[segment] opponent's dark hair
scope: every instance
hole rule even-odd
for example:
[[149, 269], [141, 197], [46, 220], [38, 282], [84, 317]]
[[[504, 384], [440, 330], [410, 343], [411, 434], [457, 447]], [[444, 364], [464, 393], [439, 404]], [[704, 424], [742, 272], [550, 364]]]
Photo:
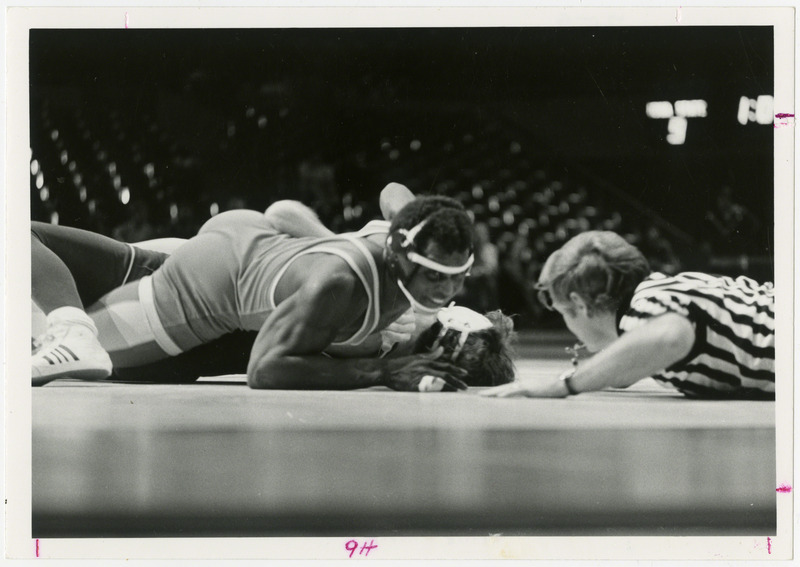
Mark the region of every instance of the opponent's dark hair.
[[[468, 376], [463, 380], [467, 385], [476, 387], [501, 385], [513, 381], [515, 377], [512, 344], [516, 337], [513, 320], [498, 310], [484, 314], [493, 323], [492, 328], [470, 333], [462, 349], [454, 363], [468, 372]], [[414, 352], [428, 352], [436, 340], [442, 327], [441, 322], [437, 321], [420, 335], [415, 344]], [[445, 349], [441, 360], [448, 360], [455, 349], [460, 335], [457, 331], [450, 331], [441, 340], [439, 345]]]
[[472, 223], [463, 205], [457, 200], [443, 196], [420, 196], [409, 203], [398, 212], [392, 221], [389, 234], [396, 235], [399, 229], [410, 229], [424, 220], [428, 220], [414, 239], [414, 245], [419, 254], [432, 241], [436, 242], [444, 253], [448, 254], [467, 250], [471, 252], [473, 248], [473, 228]]

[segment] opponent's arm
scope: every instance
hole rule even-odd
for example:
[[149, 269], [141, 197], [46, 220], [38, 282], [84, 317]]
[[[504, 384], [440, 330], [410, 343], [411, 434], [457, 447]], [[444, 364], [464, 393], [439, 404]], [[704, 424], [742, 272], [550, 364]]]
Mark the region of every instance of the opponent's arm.
[[264, 323], [255, 341], [248, 366], [248, 385], [253, 388], [286, 389], [351, 389], [382, 385], [398, 390], [417, 390], [420, 382], [425, 375], [438, 376], [455, 388], [462, 389], [466, 387], [458, 378], [465, 376], [466, 372], [449, 363], [435, 360], [442, 352], [391, 359], [363, 358], [333, 359], [322, 356], [322, 352], [336, 337], [343, 325], [351, 321], [354, 313], [364, 313], [365, 299], [358, 297], [356, 281], [348, 274], [337, 274], [318, 270], [315, 275], [300, 286], [298, 290], [281, 302]]
[[385, 220], [391, 221], [397, 213], [407, 204], [416, 198], [412, 191], [402, 184], [392, 182], [386, 185], [381, 192], [379, 199], [379, 203], [380, 209]]
[[[676, 313], [668, 313], [656, 317], [639, 327], [625, 333], [605, 349], [579, 365], [571, 380], [571, 385], [578, 393], [601, 390], [607, 388], [625, 388], [670, 366], [686, 357], [692, 349], [695, 338], [694, 328], [688, 319]], [[493, 397], [566, 397], [569, 393], [563, 381], [555, 377], [542, 382], [520, 382], [507, 384], [483, 391], [481, 395]]]
[[[332, 236], [336, 234], [325, 227], [314, 211], [303, 203], [293, 200], [280, 200], [271, 204], [264, 212], [264, 218], [275, 231], [295, 237], [325, 237]], [[382, 189], [379, 199], [380, 207], [385, 220], [391, 220], [398, 211], [415, 198], [414, 194], [404, 185], [397, 183], [389, 183]]]

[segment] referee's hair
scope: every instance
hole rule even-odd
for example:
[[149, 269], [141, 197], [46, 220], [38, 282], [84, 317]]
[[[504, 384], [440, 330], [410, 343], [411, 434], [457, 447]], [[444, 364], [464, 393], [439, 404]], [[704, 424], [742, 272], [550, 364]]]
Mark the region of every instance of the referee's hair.
[[425, 220], [425, 224], [417, 235], [414, 244], [418, 252], [423, 251], [430, 241], [436, 242], [445, 253], [461, 252], [466, 250], [473, 251], [473, 225], [463, 205], [457, 200], [444, 196], [419, 196], [401, 209], [393, 219], [390, 228], [390, 233], [394, 234], [399, 229], [410, 229]]
[[549, 288], [554, 298], [566, 302], [571, 292], [576, 292], [582, 297], [592, 311], [615, 311], [622, 301], [629, 300], [635, 289], [651, 272], [649, 263], [639, 249], [626, 241], [622, 236], [610, 231], [588, 231], [577, 235], [568, 241], [548, 258], [542, 270], [537, 287]]

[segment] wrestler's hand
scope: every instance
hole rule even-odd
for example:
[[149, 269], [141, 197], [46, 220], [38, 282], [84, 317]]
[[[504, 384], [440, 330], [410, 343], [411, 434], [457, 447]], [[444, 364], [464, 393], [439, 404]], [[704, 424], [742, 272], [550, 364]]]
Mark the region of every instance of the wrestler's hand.
[[413, 310], [409, 309], [387, 327], [380, 332], [381, 340], [381, 353], [386, 353], [391, 351], [396, 344], [410, 341], [415, 330], [415, 316]]
[[570, 395], [561, 379], [554, 380], [540, 381], [527, 381], [523, 382], [517, 381], [486, 389], [479, 392], [479, 396], [500, 398], [517, 397], [550, 398], [562, 398]]
[[[427, 383], [431, 381], [430, 377], [441, 379], [447, 384], [442, 389], [446, 391], [464, 390], [468, 387], [461, 379], [467, 376], [466, 371], [448, 362], [436, 360], [444, 352], [441, 347], [430, 353], [418, 354], [392, 359], [386, 359], [383, 373], [382, 382], [391, 389], [401, 391], [426, 391], [430, 390]], [[423, 381], [423, 389], [419, 388]]]

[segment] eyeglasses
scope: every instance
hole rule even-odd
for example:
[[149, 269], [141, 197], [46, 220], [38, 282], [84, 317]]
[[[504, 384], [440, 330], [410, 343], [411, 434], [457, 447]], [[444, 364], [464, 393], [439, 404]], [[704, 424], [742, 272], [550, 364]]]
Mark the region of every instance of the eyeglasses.
[[443, 308], [437, 313], [437, 320], [441, 323], [442, 327], [438, 335], [431, 348], [433, 352], [439, 347], [442, 340], [450, 330], [460, 333], [456, 347], [449, 357], [451, 361], [455, 361], [458, 357], [464, 346], [468, 337], [471, 332], [486, 330], [492, 328], [493, 324], [488, 318], [468, 308], [451, 304], [449, 307]]
[[539, 301], [546, 309], [550, 311], [555, 311], [554, 304], [552, 295], [548, 289], [543, 288], [538, 290], [537, 297]]

